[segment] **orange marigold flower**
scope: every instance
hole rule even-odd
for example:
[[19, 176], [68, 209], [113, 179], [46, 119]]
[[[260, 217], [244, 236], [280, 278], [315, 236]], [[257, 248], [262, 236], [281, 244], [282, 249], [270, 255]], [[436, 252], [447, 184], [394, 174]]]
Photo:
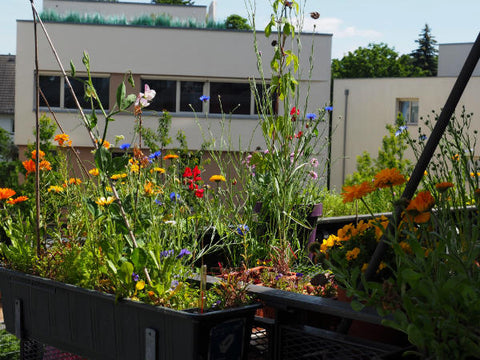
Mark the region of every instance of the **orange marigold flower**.
[[24, 167], [27, 173], [27, 176], [30, 173], [35, 172], [35, 160], [34, 162], [31, 158], [30, 160], [26, 160], [22, 162], [22, 164]]
[[175, 154], [168, 154], [163, 157], [164, 160], [171, 159], [177, 159], [179, 156]]
[[41, 170], [52, 170], [51, 164], [50, 162], [46, 160], [42, 160], [39, 164], [40, 171]]
[[346, 256], [345, 254], [347, 260], [350, 261], [357, 258], [360, 252], [360, 249], [357, 247], [355, 247], [355, 248], [349, 251], [347, 251]]
[[406, 211], [410, 211], [412, 210], [420, 212], [423, 212], [430, 211], [433, 206], [434, 206], [435, 202], [435, 200], [429, 191], [420, 191], [414, 199], [410, 201], [409, 205], [407, 206]]
[[155, 172], [160, 173], [162, 174], [166, 172], [165, 169], [164, 169], [160, 167], [154, 167], [151, 171], [151, 172]]
[[80, 185], [82, 183], [81, 179], [77, 178], [71, 178], [68, 180], [68, 184], [73, 185]]
[[[36, 158], [36, 150], [33, 150], [31, 153], [31, 157], [34, 161]], [[40, 157], [41, 160], [45, 155], [45, 153], [41, 150], [39, 151]]]
[[343, 191], [341, 194], [343, 198], [343, 202], [346, 203], [351, 202], [355, 200], [363, 198], [366, 195], [374, 191], [374, 189], [368, 181], [365, 181], [358, 185], [347, 186], [343, 187]]
[[115, 174], [111, 176], [111, 179], [114, 180], [118, 180], [122, 178], [126, 178], [127, 176], [127, 174], [126, 173], [122, 173], [120, 174]]
[[154, 193], [154, 184], [152, 182], [148, 181], [144, 186], [144, 191], [146, 196], [152, 196]]
[[64, 133], [60, 134], [58, 134], [54, 137], [54, 141], [57, 141], [58, 145], [64, 147], [73, 145], [71, 140], [69, 140], [69, 135]]
[[16, 194], [15, 190], [8, 188], [0, 188], [0, 200], [3, 200], [8, 199]]
[[93, 176], [98, 176], [99, 174], [99, 170], [98, 168], [94, 168], [90, 170], [89, 169], [89, 174], [91, 174]]
[[224, 176], [220, 175], [213, 175], [208, 179], [213, 182], [218, 182], [222, 181], [225, 182], [226, 180], [226, 178]]
[[28, 197], [26, 196], [19, 196], [19, 197], [12, 199], [7, 200], [7, 203], [10, 204], [14, 205], [15, 204], [26, 201], [27, 199], [28, 201]]
[[55, 185], [53, 185], [48, 188], [48, 192], [54, 192], [58, 193], [63, 192], [63, 188], [61, 186]]
[[401, 174], [399, 170], [395, 168], [388, 169], [384, 169], [377, 173], [374, 178], [374, 188], [382, 188], [391, 187], [405, 183], [406, 181], [405, 177]]
[[440, 193], [442, 193], [448, 190], [449, 188], [454, 187], [454, 184], [450, 182], [443, 182], [436, 184], [435, 187]]

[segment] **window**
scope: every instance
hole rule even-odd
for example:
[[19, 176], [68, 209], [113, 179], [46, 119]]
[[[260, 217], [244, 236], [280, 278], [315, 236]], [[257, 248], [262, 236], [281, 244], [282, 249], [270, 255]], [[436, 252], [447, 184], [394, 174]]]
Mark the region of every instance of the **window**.
[[[45, 96], [46, 102], [41, 95], [39, 104], [42, 108], [47, 106], [61, 108], [72, 109], [76, 109], [76, 105], [73, 97], [63, 77], [50, 75], [40, 75], [39, 80], [40, 88]], [[92, 81], [104, 109], [109, 109], [109, 77], [93, 77]], [[89, 99], [85, 100], [84, 95], [84, 86], [83, 82], [77, 79], [70, 78], [69, 80], [81, 106], [85, 109], [90, 109], [91, 107]], [[87, 78], [78, 78], [84, 80]]]
[[[255, 103], [254, 108], [254, 114], [258, 114], [261, 110], [260, 107], [265, 100], [265, 95], [266, 97], [264, 86], [261, 84], [257, 84], [258, 98], [259, 96], [260, 102], [261, 103], [257, 103], [257, 99], [255, 99], [255, 94], [254, 96], [253, 94]], [[277, 96], [275, 92], [274, 93], [270, 95], [270, 99], [273, 112], [277, 115], [277, 110], [278, 106], [277, 101]], [[268, 89], [268, 84], [267, 87]], [[266, 105], [268, 104], [263, 104]]]
[[[40, 75], [39, 80], [40, 88], [45, 97], [47, 102], [50, 107], [60, 107], [60, 101], [61, 97], [60, 90], [60, 76], [44, 76]], [[40, 94], [39, 102], [39, 106], [43, 106], [44, 107], [48, 105]]]
[[402, 115], [406, 125], [414, 125], [418, 124], [418, 99], [411, 99], [405, 100], [401, 99], [397, 99], [397, 115]]
[[182, 81], [180, 89], [180, 111], [192, 111], [191, 105], [195, 112], [202, 112], [202, 102], [200, 98], [204, 93], [204, 82]]
[[212, 82], [210, 85], [210, 113], [223, 113], [227, 114], [231, 113], [238, 114], [250, 114], [251, 95], [250, 86], [248, 83], [234, 83]]
[[[100, 101], [104, 109], [109, 109], [109, 78], [92, 78], [92, 83], [98, 95]], [[81, 80], [85, 80], [88, 78], [77, 78], [79, 79], [70, 78], [69, 80], [80, 104], [84, 109], [91, 109], [90, 99], [84, 97], [84, 92], [85, 88], [84, 84]], [[64, 107], [68, 109], [76, 109], [76, 105], [73, 97], [69, 89], [67, 84], [65, 82], [64, 95]], [[95, 108], [98, 108], [97, 102], [93, 102], [95, 103]]]
[[151, 88], [149, 89], [155, 90], [156, 94], [150, 105], [147, 110], [161, 111], [166, 110], [170, 112], [176, 112], [176, 81], [172, 80], [150, 80], [142, 79], [141, 85], [142, 93], [146, 83]]

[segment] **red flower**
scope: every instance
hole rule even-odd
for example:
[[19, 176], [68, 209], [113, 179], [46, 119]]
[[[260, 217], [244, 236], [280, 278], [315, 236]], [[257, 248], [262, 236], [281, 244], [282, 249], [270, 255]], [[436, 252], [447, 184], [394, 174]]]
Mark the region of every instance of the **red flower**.
[[200, 181], [202, 180], [200, 176], [199, 176], [201, 172], [197, 165], [193, 168], [192, 175], [193, 173], [193, 180], [196, 181]]
[[186, 177], [190, 177], [194, 174], [192, 174], [192, 170], [188, 167], [186, 167], [184, 172], [183, 175], [184, 179]]
[[290, 114], [292, 117], [292, 121], [295, 121], [296, 120], [296, 116], [300, 115], [300, 109], [298, 109], [295, 107], [293, 107], [290, 112]]
[[301, 132], [300, 130], [295, 136], [295, 138], [300, 138], [303, 134], [302, 130]]
[[196, 189], [195, 194], [196, 197], [201, 198], [203, 197], [204, 193], [204, 189]]

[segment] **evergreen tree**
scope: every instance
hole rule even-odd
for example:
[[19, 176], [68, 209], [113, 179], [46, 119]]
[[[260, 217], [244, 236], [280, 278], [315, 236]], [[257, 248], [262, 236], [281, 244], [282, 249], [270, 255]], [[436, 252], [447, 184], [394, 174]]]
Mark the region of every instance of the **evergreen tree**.
[[435, 47], [437, 42], [431, 34], [431, 30], [427, 23], [425, 27], [419, 35], [419, 39], [414, 41], [418, 44], [418, 48], [411, 53], [412, 61], [413, 65], [420, 68], [426, 72], [426, 76], [437, 76], [438, 56], [438, 51]]

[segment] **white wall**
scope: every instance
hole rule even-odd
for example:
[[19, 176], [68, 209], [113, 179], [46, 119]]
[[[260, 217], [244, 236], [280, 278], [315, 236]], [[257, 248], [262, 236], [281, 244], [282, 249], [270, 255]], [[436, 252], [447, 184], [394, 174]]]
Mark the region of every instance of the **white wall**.
[[[437, 78], [431, 77], [429, 78], [397, 78], [375, 79], [338, 79], [334, 81], [334, 99], [332, 149], [331, 147], [332, 162], [330, 181], [332, 187], [341, 190], [344, 178], [356, 170], [356, 157], [362, 154], [364, 150], [369, 152], [373, 157], [377, 155], [383, 136], [387, 134], [385, 124], [394, 124], [396, 117], [396, 98], [419, 98], [419, 117], [425, 117], [435, 111], [439, 114], [456, 80], [454, 77], [443, 77]], [[480, 129], [480, 77], [472, 77], [458, 105], [456, 113], [460, 112], [463, 104], [468, 112], [473, 112], [472, 129]], [[349, 90], [347, 114], [345, 121], [346, 90]], [[417, 126], [409, 126], [409, 131], [413, 134], [417, 133]], [[423, 123], [419, 121], [419, 127]], [[344, 144], [346, 145], [344, 154]]]
[[207, 6], [189, 6], [179, 5], [157, 4], [140, 3], [118, 2], [85, 1], [43, 0], [43, 10], [54, 10], [57, 14], [65, 15], [70, 13], [91, 14], [101, 14], [106, 17], [119, 17], [124, 16], [127, 21], [143, 15], [161, 15], [165, 14], [174, 18], [185, 19], [195, 19], [201, 23], [205, 22], [207, 14]]
[[[456, 43], [452, 44], [440, 44], [439, 47], [438, 70], [438, 74], [437, 76], [441, 77], [445, 76], [447, 77], [458, 76], [473, 45], [473, 43]], [[480, 76], [480, 62], [475, 68], [472, 76]]]
[[[253, 45], [253, 36], [252, 32], [135, 27], [127, 26], [46, 23], [47, 29], [63, 64], [68, 72], [70, 59], [76, 64], [78, 72], [84, 69], [81, 61], [84, 50], [90, 54], [92, 72], [98, 74], [123, 73], [130, 70], [136, 75], [161, 76], [176, 79], [220, 80], [245, 81], [252, 77], [258, 77]], [[15, 144], [23, 145], [33, 141], [32, 129], [35, 119], [33, 110], [34, 78], [34, 59], [33, 26], [31, 21], [17, 21], [16, 95], [16, 123]], [[312, 75], [309, 113], [329, 102], [331, 35], [317, 35], [307, 34], [302, 36], [303, 49], [310, 49], [312, 41], [315, 41], [314, 61], [315, 67]], [[236, 145], [241, 138], [241, 145], [246, 151], [258, 122], [258, 118], [245, 116], [232, 118], [230, 137]], [[70, 134], [76, 146], [90, 146], [90, 141], [76, 112], [58, 112], [57, 116], [66, 132]], [[189, 148], [198, 149], [202, 141], [196, 119], [191, 115], [173, 114], [172, 136], [180, 129], [186, 131]], [[39, 31], [39, 67], [42, 72], [58, 72], [58, 66], [43, 34]], [[124, 135], [128, 138], [133, 126], [133, 116], [120, 116], [110, 126], [111, 141], [115, 135]], [[270, 40], [266, 39], [263, 33], [258, 33], [257, 37], [267, 71], [273, 51]], [[199, 121], [205, 129], [210, 127], [216, 136], [220, 136], [218, 118], [211, 117], [207, 120], [200, 116]], [[300, 60], [302, 69], [308, 69], [309, 50], [305, 50]], [[251, 147], [262, 146], [262, 138], [258, 128]], [[156, 126], [156, 117], [144, 116], [144, 123]], [[307, 78], [308, 74], [304, 73], [298, 76]]]

